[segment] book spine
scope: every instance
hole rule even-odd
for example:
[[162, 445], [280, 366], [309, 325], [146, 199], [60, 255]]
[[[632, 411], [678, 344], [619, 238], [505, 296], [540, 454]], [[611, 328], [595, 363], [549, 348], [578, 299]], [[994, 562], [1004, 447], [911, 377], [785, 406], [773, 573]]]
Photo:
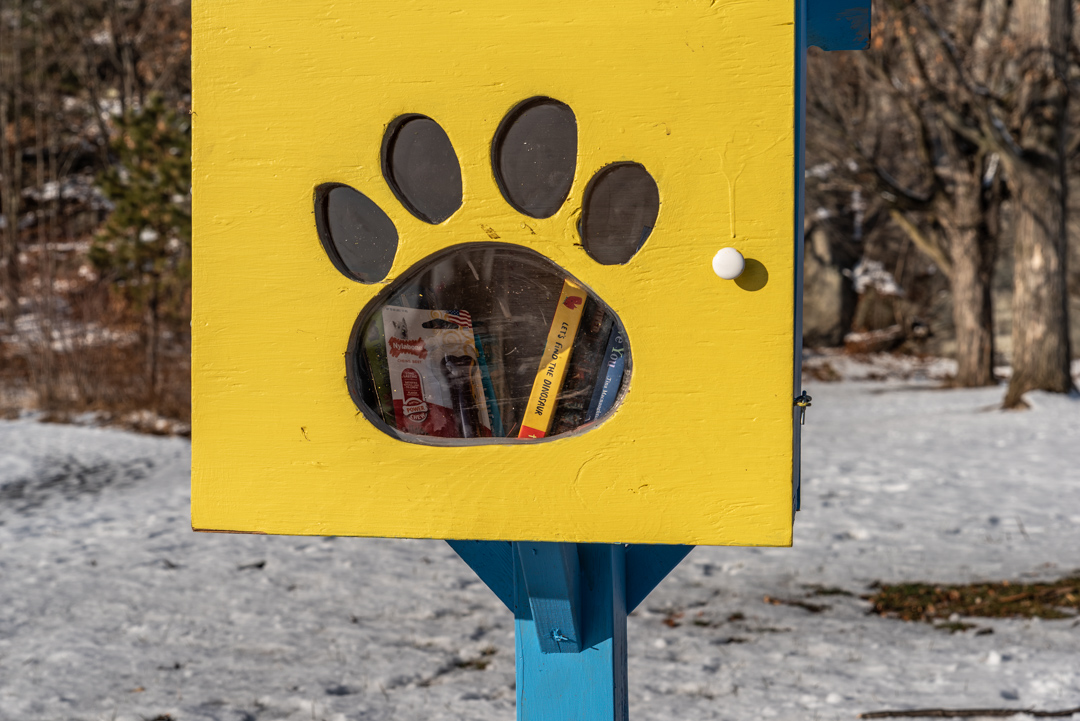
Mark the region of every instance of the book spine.
[[503, 431], [500, 411], [489, 369], [488, 358], [485, 349], [489, 344], [487, 337], [481, 334], [474, 329], [474, 341], [478, 356], [478, 360], [492, 434], [496, 437], [503, 437]]
[[566, 279], [549, 331], [545, 347], [522, 422], [518, 438], [544, 438], [548, 431], [554, 415], [553, 410], [565, 377], [575, 337], [581, 320], [586, 294], [584, 290]]
[[585, 304], [582, 319], [574, 344], [566, 377], [554, 411], [555, 416], [548, 434], [555, 435], [575, 430], [584, 424], [598, 378], [605, 366], [605, 353], [614, 319], [599, 302], [589, 297]]
[[596, 385], [585, 422], [592, 422], [600, 418], [609, 411], [614, 404], [621, 386], [621, 382], [625, 368], [626, 343], [623, 331], [617, 326], [612, 328], [604, 358], [604, 364], [605, 372]]

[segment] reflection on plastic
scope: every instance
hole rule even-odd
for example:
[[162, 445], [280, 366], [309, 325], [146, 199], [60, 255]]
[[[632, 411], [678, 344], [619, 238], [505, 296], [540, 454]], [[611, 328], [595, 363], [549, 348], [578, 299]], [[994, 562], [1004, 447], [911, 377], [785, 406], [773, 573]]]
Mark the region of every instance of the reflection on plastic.
[[471, 243], [441, 252], [420, 263], [381, 292], [359, 315], [348, 353], [348, 386], [359, 408], [381, 429], [405, 441], [433, 444], [512, 443], [520, 439], [552, 438], [592, 427], [613, 411], [627, 384], [631, 365], [626, 332], [613, 310], [553, 262], [534, 251], [503, 243]]

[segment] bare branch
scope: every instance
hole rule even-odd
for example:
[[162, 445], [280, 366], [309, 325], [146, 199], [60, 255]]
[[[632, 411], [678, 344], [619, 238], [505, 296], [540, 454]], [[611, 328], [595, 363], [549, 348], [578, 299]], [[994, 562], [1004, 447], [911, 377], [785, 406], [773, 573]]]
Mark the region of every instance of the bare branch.
[[895, 208], [890, 210], [890, 217], [905, 233], [916, 247], [931, 259], [945, 275], [951, 277], [953, 273], [953, 268], [951, 260], [937, 238], [923, 233], [914, 221], [901, 211]]

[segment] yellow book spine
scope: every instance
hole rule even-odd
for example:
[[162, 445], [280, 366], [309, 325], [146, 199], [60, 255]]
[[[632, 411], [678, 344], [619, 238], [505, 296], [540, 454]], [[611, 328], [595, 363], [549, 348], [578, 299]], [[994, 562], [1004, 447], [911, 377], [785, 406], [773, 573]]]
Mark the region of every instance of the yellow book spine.
[[586, 294], [584, 290], [566, 279], [552, 322], [545, 348], [518, 436], [520, 438], [544, 438], [550, 428], [557, 397], [566, 375], [573, 344], [582, 316]]

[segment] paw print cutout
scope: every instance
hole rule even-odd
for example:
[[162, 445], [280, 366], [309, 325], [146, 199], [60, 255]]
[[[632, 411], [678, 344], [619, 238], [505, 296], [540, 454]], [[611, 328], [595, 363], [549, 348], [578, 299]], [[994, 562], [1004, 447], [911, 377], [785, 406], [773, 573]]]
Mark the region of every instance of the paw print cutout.
[[[627, 393], [632, 368], [629, 338], [616, 312], [584, 283], [549, 258], [530, 248], [499, 240], [496, 234], [445, 248], [418, 261], [394, 278], [390, 278], [401, 234], [408, 233], [368, 196], [344, 183], [326, 183], [314, 190], [316, 229], [329, 261], [346, 277], [358, 283], [386, 285], [359, 313], [346, 352], [346, 385], [357, 407], [376, 427], [401, 440], [435, 446], [523, 442], [588, 431], [611, 415]], [[577, 177], [578, 131], [576, 116], [567, 104], [545, 96], [520, 101], [501, 120], [490, 143], [491, 172], [504, 200], [526, 220], [552, 218], [566, 205]], [[417, 222], [437, 226], [450, 223], [466, 201], [462, 168], [447, 132], [432, 117], [408, 113], [389, 122], [381, 146], [381, 175], [397, 200]], [[642, 164], [622, 160], [601, 168], [585, 185], [577, 231], [583, 251], [599, 265], [628, 264], [647, 241], [660, 213], [659, 187]]]

